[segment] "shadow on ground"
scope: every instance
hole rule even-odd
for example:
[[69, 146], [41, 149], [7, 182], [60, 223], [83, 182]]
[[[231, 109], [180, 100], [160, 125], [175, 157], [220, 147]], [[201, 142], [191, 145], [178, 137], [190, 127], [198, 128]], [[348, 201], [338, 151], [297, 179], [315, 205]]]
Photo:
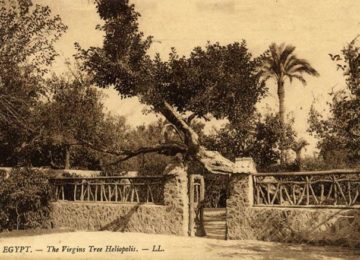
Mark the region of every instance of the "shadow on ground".
[[270, 243], [255, 241], [248, 241], [240, 244], [235, 241], [227, 241], [231, 245], [226, 245], [218, 243], [214, 240], [210, 240], [207, 244], [207, 250], [212, 251], [220, 258], [249, 259], [255, 258], [258, 259], [303, 259], [312, 260], [333, 258], [335, 257], [341, 259], [360, 259], [360, 248], [356, 249], [339, 247], [319, 246], [311, 246], [311, 251], [309, 251], [309, 245], [301, 244], [300, 245], [283, 243]]

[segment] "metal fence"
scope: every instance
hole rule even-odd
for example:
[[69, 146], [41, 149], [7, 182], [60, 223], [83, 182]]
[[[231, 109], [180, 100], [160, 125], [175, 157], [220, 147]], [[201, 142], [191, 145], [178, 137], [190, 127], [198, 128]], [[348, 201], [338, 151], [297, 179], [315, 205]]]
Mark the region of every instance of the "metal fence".
[[164, 176], [138, 177], [130, 177], [126, 176], [118, 177], [87, 177], [57, 178], [49, 179], [54, 188], [54, 199], [62, 201], [71, 201], [102, 202], [135, 203], [146, 203], [163, 204]]
[[258, 173], [253, 175], [254, 205], [263, 206], [309, 207], [360, 207], [360, 170], [333, 170], [331, 171], [297, 172], [289, 173]]

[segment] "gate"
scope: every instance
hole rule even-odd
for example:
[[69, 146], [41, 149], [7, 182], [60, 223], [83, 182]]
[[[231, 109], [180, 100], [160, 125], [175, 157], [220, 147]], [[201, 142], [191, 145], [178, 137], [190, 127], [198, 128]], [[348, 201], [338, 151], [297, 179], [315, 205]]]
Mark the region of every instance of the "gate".
[[205, 234], [203, 224], [203, 206], [205, 194], [205, 184], [204, 179], [202, 175], [189, 175], [189, 208], [190, 206], [189, 213], [189, 236], [204, 236]]
[[[210, 183], [205, 181], [203, 175], [190, 175], [189, 180], [189, 198], [190, 202], [189, 217], [189, 236], [198, 236], [216, 239], [226, 239], [226, 200], [227, 194], [228, 176], [218, 176]], [[215, 193], [209, 191], [207, 187], [204, 186], [208, 183], [210, 188], [214, 189]]]

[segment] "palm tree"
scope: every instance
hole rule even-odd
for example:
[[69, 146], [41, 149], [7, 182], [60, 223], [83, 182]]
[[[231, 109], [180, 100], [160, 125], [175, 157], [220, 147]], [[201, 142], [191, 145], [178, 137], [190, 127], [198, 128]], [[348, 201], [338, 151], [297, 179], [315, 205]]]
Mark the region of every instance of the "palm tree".
[[294, 142], [291, 146], [291, 149], [296, 153], [296, 157], [295, 161], [299, 168], [299, 170], [301, 170], [302, 162], [302, 158], [301, 153], [304, 148], [310, 144], [305, 140], [306, 139], [300, 138], [299, 140]]
[[291, 84], [293, 79], [296, 79], [303, 83], [303, 85], [306, 85], [306, 81], [303, 76], [304, 74], [308, 74], [312, 76], [318, 76], [319, 74], [310, 64], [307, 60], [303, 59], [299, 59], [294, 53], [295, 47], [291, 45], [286, 45], [283, 43], [279, 45], [272, 43], [269, 47], [269, 49], [264, 56], [263, 62], [261, 68], [261, 74], [264, 81], [271, 79], [275, 80], [277, 84], [277, 92], [279, 100], [279, 112], [280, 120], [282, 131], [282, 137], [280, 143], [281, 157], [280, 155], [281, 164], [285, 163], [284, 162], [284, 147], [283, 142], [285, 138], [285, 133], [284, 129], [285, 123], [285, 92], [284, 83], [287, 78]]

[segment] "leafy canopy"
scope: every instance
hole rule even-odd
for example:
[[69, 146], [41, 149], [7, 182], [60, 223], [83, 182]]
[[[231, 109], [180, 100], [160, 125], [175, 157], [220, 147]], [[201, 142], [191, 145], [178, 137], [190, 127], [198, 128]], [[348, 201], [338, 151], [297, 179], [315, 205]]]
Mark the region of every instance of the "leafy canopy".
[[217, 118], [228, 117], [231, 121], [251, 115], [255, 111], [254, 104], [265, 94], [265, 86], [261, 83], [256, 69], [259, 64], [260, 60], [252, 57], [248, 50], [245, 42], [229, 44], [224, 47], [218, 43], [212, 44], [208, 43], [205, 47], [195, 47], [188, 57], [178, 55], [173, 48], [167, 61], [163, 61], [158, 54], [152, 59], [147, 53], [152, 41], [152, 37], [145, 37], [139, 28], [138, 19], [140, 14], [135, 11], [135, 7], [127, 1], [110, 1], [100, 0], [96, 2], [99, 15], [104, 21], [104, 25], [97, 27], [106, 33], [102, 48], [92, 47], [86, 50], [77, 45], [79, 52], [77, 57], [84, 60], [84, 68], [88, 70], [92, 76], [95, 83], [102, 88], [112, 86], [124, 97], [138, 96], [142, 102], [152, 106], [156, 110], [161, 103], [165, 101], [176, 108], [180, 112], [190, 111], [200, 118], [210, 113]]
[[307, 60], [298, 58], [294, 53], [295, 49], [295, 46], [282, 44], [278, 45], [273, 42], [269, 47], [268, 52], [264, 56], [262, 67], [262, 76], [265, 81], [271, 78], [275, 79], [276, 82], [283, 81], [288, 78], [291, 83], [294, 78], [298, 80], [306, 86], [306, 81], [302, 74], [306, 74], [314, 76], [318, 76], [319, 74], [310, 64]]
[[[238, 157], [253, 157], [259, 171], [265, 171], [271, 168], [280, 158], [280, 142], [282, 135], [282, 129], [279, 117], [280, 116], [268, 113], [264, 116], [257, 114], [245, 123], [241, 123], [241, 126], [234, 124], [228, 124], [225, 128], [221, 129], [210, 135], [204, 137], [206, 146], [221, 153], [228, 158], [234, 159]], [[285, 134], [284, 145], [288, 150], [295, 141], [296, 134], [293, 128], [293, 119], [285, 124]]]
[[330, 106], [330, 114], [329, 118], [324, 118], [313, 106], [309, 115], [309, 131], [314, 135], [320, 139], [318, 146], [322, 155], [331, 161], [334, 156], [330, 156], [331, 152], [336, 157], [340, 157], [339, 154], [343, 154], [349, 162], [360, 162], [360, 49], [358, 37], [352, 41], [337, 55], [330, 55], [333, 60], [337, 61], [337, 67], [342, 70], [346, 81], [346, 89], [331, 94], [333, 97]]
[[15, 168], [9, 173], [9, 178], [3, 179], [0, 178], [2, 184], [0, 187], [0, 204], [1, 208], [0, 219], [0, 230], [5, 229], [13, 229], [42, 228], [49, 224], [50, 212], [50, 202], [52, 190], [48, 182], [48, 178], [45, 173], [27, 168]]
[[65, 32], [66, 27], [62, 22], [59, 16], [53, 16], [50, 11], [49, 7], [40, 5], [33, 5], [32, 0], [0, 0], [0, 156], [0, 161], [8, 163], [14, 160], [17, 149], [34, 137], [38, 133], [37, 125], [34, 121], [33, 112], [38, 104], [40, 96], [46, 91], [46, 87], [44, 83], [44, 77], [56, 55], [54, 47], [54, 42]]

